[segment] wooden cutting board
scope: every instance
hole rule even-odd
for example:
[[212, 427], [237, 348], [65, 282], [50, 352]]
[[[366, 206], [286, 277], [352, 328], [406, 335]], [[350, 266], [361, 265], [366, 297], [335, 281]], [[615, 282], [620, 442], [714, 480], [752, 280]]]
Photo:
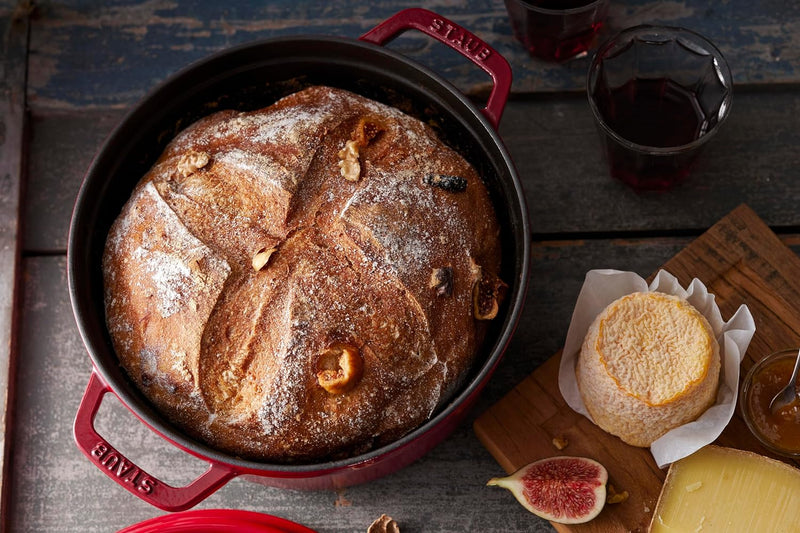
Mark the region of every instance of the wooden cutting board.
[[[565, 403], [558, 389], [559, 352], [551, 358], [475, 421], [474, 429], [479, 439], [501, 466], [509, 473], [535, 460], [556, 455], [590, 456], [605, 465], [609, 473], [609, 482], [619, 491], [627, 491], [630, 497], [622, 503], [606, 505], [600, 515], [589, 523], [577, 525], [552, 524], [558, 532], [646, 532], [667, 472], [658, 468], [648, 449], [632, 447], [600, 429]], [[675, 275], [685, 287], [696, 277], [715, 295], [724, 319], [728, 320], [741, 304], [746, 304], [755, 319], [757, 330], [742, 363], [742, 378], [754, 362], [776, 350], [800, 346], [800, 261], [749, 207], [742, 204], [665, 264], [662, 268]], [[769, 455], [750, 434], [738, 410], [716, 443]], [[552, 444], [555, 437], [567, 438], [568, 446], [560, 451]]]

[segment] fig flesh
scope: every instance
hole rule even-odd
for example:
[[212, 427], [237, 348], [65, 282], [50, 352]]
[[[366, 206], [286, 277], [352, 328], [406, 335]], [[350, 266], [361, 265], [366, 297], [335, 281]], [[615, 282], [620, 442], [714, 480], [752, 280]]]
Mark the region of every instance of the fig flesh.
[[580, 457], [558, 456], [544, 459], [528, 464], [509, 476], [490, 479], [487, 485], [505, 488], [511, 491], [519, 502], [527, 509], [538, 516], [553, 522], [564, 524], [575, 524], [587, 522], [597, 516], [604, 506], [606, 498], [607, 471], [601, 464], [591, 459]]

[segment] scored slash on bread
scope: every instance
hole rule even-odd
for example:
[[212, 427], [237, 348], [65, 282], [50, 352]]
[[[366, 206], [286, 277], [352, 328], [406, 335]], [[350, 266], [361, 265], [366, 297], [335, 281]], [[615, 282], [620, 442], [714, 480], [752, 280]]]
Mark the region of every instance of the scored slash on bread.
[[[148, 399], [183, 431], [227, 452], [261, 460], [291, 462], [350, 456], [398, 438], [423, 422], [464, 380], [484, 337], [486, 325], [474, 315], [476, 293], [494, 316], [504, 285], [499, 279], [501, 253], [498, 223], [482, 179], [463, 157], [442, 143], [428, 126], [396, 109], [338, 89], [313, 86], [256, 112], [221, 111], [202, 119], [177, 135], [138, 186], [109, 233], [104, 259], [107, 322], [120, 362]], [[452, 190], [426, 183], [426, 176], [455, 176], [469, 185]]]

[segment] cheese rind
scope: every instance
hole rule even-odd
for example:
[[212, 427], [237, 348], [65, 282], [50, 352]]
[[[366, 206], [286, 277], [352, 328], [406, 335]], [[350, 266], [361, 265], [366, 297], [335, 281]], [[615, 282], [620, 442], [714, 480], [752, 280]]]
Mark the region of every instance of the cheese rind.
[[650, 525], [650, 533], [673, 532], [715, 532], [800, 531], [800, 471], [782, 462], [750, 452], [715, 446], [706, 446], [693, 454], [674, 463], [670, 467]]
[[676, 296], [655, 292], [638, 292], [621, 297], [610, 304], [596, 317], [585, 337], [576, 366], [576, 378], [583, 401], [594, 422], [601, 428], [634, 446], [646, 447], [672, 429], [696, 419], [715, 402], [721, 365], [719, 349], [712, 327], [704, 316], [688, 302]]

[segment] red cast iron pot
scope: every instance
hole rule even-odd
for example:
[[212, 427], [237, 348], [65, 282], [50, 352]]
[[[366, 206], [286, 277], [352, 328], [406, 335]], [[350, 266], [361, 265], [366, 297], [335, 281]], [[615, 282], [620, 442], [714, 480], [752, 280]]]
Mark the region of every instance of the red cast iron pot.
[[[413, 462], [442, 440], [460, 423], [499, 362], [522, 310], [529, 262], [529, 228], [523, 193], [514, 166], [496, 131], [510, 88], [512, 75], [507, 61], [476, 36], [438, 15], [422, 9], [408, 9], [397, 14], [356, 40], [320, 36], [270, 39], [226, 50], [188, 67], [166, 81], [133, 108], [107, 140], [90, 167], [78, 195], [71, 223], [68, 247], [68, 273], [71, 302], [82, 339], [93, 362], [93, 370], [75, 420], [74, 435], [79, 448], [103, 473], [137, 496], [162, 509], [176, 512], [194, 506], [236, 476], [246, 476], [271, 486], [310, 489], [342, 487], [378, 478]], [[279, 465], [241, 459], [214, 449], [183, 434], [156, 411], [123, 372], [111, 344], [104, 316], [101, 258], [108, 230], [135, 186], [175, 134], [199, 118], [221, 108], [257, 109], [268, 105], [281, 97], [313, 83], [340, 87], [396, 107], [437, 126], [440, 137], [463, 154], [486, 180], [502, 226], [504, 279], [509, 285], [508, 296], [464, 387], [426, 423], [392, 444], [349, 459], [302, 465]], [[93, 426], [102, 398], [112, 391], [133, 414], [167, 441], [210, 464], [206, 471], [186, 486], [172, 488], [117, 451]], [[493, 87], [485, 109], [479, 109], [453, 86], [429, 70], [382, 46], [409, 28], [419, 30], [461, 53], [492, 76]]]

